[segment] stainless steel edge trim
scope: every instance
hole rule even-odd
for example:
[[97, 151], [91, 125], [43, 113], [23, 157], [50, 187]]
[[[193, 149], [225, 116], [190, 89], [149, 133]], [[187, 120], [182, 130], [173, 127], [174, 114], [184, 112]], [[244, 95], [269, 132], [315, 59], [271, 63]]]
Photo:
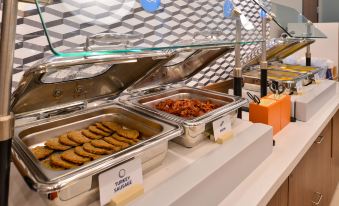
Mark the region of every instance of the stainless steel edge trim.
[[15, 42], [16, 27], [18, 4], [18, 0], [8, 0], [4, 2], [3, 15], [1, 27], [0, 52], [0, 95], [0, 116], [4, 116], [9, 115], [10, 101], [11, 96], [12, 74], [12, 70], [14, 58]]

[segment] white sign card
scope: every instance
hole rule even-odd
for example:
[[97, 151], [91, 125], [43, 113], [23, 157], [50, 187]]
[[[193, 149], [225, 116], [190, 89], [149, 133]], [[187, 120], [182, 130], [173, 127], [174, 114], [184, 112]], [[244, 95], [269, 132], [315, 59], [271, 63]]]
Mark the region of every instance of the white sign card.
[[103, 206], [109, 203], [114, 196], [133, 184], [138, 184], [142, 185], [143, 181], [141, 161], [140, 159], [134, 159], [127, 162], [110, 170], [103, 173], [99, 175], [99, 179], [100, 201], [100, 205]]
[[299, 94], [302, 93], [303, 89], [303, 85], [302, 81], [298, 81], [296, 84], [297, 93]]
[[316, 83], [319, 83], [320, 81], [320, 75], [319, 74], [315, 74], [314, 77]]
[[213, 133], [215, 141], [216, 141], [223, 135], [232, 130], [231, 125], [231, 119], [229, 115], [224, 117], [223, 117], [213, 122]]
[[240, 17], [241, 22], [243, 26], [246, 30], [253, 30], [254, 28], [254, 26], [244, 14], [241, 14]]

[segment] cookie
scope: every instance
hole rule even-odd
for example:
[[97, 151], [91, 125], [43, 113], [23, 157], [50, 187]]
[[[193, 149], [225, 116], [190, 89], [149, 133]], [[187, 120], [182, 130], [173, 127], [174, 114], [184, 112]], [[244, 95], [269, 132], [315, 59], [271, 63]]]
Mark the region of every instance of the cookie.
[[61, 156], [62, 159], [75, 164], [82, 164], [90, 161], [91, 160], [90, 158], [81, 156], [75, 153], [74, 149], [69, 149], [71, 150], [68, 150], [62, 153]]
[[104, 136], [96, 134], [86, 129], [81, 131], [83, 135], [91, 139], [100, 139]]
[[122, 150], [120, 149], [122, 148], [111, 144], [110, 144], [107, 142], [103, 140], [93, 140], [92, 142], [91, 140], [91, 144], [95, 147], [100, 148], [111, 150], [113, 150], [115, 152]]
[[104, 136], [109, 136], [110, 134], [111, 133], [105, 132], [97, 127], [95, 126], [89, 126], [88, 128], [91, 132]]
[[31, 150], [31, 151], [33, 154], [38, 160], [43, 159], [47, 157], [53, 153], [54, 151], [54, 150], [47, 148], [49, 147], [42, 146], [38, 146], [32, 149]]
[[93, 160], [98, 159], [102, 157], [101, 155], [97, 155], [97, 154], [90, 153], [84, 150], [82, 146], [77, 146], [79, 147], [75, 147], [74, 152], [79, 155], [85, 157], [87, 157], [93, 159]]
[[119, 135], [130, 139], [137, 139], [139, 136], [139, 132], [137, 130], [123, 129], [119, 129], [117, 132]]
[[108, 128], [115, 132], [123, 128], [122, 127], [120, 124], [113, 122], [106, 121], [101, 123], [103, 124], [103, 125]]
[[74, 141], [70, 140], [67, 134], [63, 134], [65, 135], [61, 135], [59, 138], [59, 142], [65, 145], [74, 147], [79, 145], [80, 144]]
[[115, 133], [115, 134], [112, 135], [113, 138], [119, 141], [127, 143], [131, 145], [134, 145], [138, 142], [140, 141], [137, 139], [130, 139], [120, 136], [119, 135]]
[[119, 141], [115, 139], [112, 137], [105, 137], [104, 140], [110, 144], [120, 147], [123, 149], [124, 149], [130, 146], [131, 145], [125, 142]]
[[95, 126], [99, 129], [105, 132], [112, 134], [114, 132], [112, 130], [106, 127], [101, 123], [96, 123]]
[[59, 138], [52, 138], [54, 139], [50, 139], [46, 141], [45, 145], [51, 149], [65, 151], [63, 150], [67, 150], [71, 148], [70, 146], [64, 145], [59, 142]]
[[101, 148], [94, 147], [91, 143], [85, 143], [83, 146], [83, 148], [85, 151], [93, 154], [102, 155], [112, 154], [114, 151]]
[[60, 154], [52, 154], [50, 157], [50, 161], [51, 165], [55, 166], [56, 167], [61, 167], [67, 169], [69, 169], [77, 167], [78, 165], [72, 163], [64, 160], [62, 159]]
[[46, 159], [41, 162], [43, 166], [47, 168], [52, 170], [59, 171], [65, 170], [65, 168], [60, 167], [52, 165], [50, 159], [48, 158]]
[[83, 135], [81, 131], [71, 131], [73, 132], [69, 132], [67, 135], [69, 139], [81, 145], [85, 143], [87, 143], [91, 141], [92, 140]]

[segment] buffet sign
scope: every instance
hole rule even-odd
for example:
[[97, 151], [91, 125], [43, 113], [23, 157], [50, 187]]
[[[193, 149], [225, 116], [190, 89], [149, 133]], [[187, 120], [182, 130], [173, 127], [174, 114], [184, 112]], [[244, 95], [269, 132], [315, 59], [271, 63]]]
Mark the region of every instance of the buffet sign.
[[213, 131], [214, 141], [219, 142], [217, 143], [222, 143], [227, 139], [233, 135], [232, 131], [231, 122], [231, 117], [228, 115], [227, 115], [213, 122]]
[[143, 193], [143, 189], [142, 184], [143, 186], [142, 165], [140, 159], [134, 159], [114, 168], [99, 175], [100, 204], [102, 206], [110, 204], [111, 205], [119, 205], [119, 202], [131, 201], [132, 200], [139, 195]]

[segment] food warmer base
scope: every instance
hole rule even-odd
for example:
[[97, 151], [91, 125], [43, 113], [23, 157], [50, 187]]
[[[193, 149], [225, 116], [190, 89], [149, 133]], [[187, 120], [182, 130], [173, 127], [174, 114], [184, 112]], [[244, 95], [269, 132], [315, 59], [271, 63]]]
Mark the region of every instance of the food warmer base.
[[[45, 205], [52, 206], [81, 206], [88, 205], [88, 203], [97, 202], [99, 201], [99, 190], [98, 186], [97, 177], [93, 177], [93, 179], [85, 179], [66, 189], [54, 194], [58, 196], [51, 200], [52, 194], [40, 194], [42, 200], [44, 201]], [[165, 158], [166, 158], [167, 152], [163, 152], [157, 155], [152, 159], [145, 162], [143, 160], [142, 165], [143, 175], [147, 174], [150, 171], [155, 168], [160, 166]], [[93, 188], [88, 188], [88, 184], [93, 185], [97, 186]], [[162, 147], [168, 147], [168, 144], [163, 144]], [[136, 158], [146, 159], [142, 156]], [[73, 192], [77, 190], [77, 194]]]
[[336, 95], [336, 82], [331, 80], [321, 80], [319, 84], [313, 84], [303, 88], [303, 95], [292, 95], [291, 102], [292, 114], [297, 120], [305, 122], [309, 121], [314, 115], [318, 112], [322, 105], [326, 104], [332, 97]]
[[[260, 124], [254, 124], [237, 119], [234, 130], [235, 136], [221, 145], [217, 144], [211, 144], [207, 141], [204, 141], [192, 150], [170, 143], [169, 147], [170, 153], [169, 152], [168, 163], [165, 159], [164, 165], [157, 169], [157, 171], [152, 171], [149, 176], [145, 180], [145, 184], [150, 186], [146, 193], [135, 201], [130, 206], [157, 205], [217, 205], [257, 168], [267, 158], [271, 155], [273, 147], [272, 144], [272, 128], [266, 125]], [[244, 125], [250, 125], [245, 128]], [[90, 204], [93, 206], [98, 204]]]
[[[213, 201], [219, 201], [220, 197], [224, 197], [228, 194], [270, 155], [272, 151], [272, 129], [268, 126], [260, 124], [254, 124], [244, 120], [237, 119], [234, 125], [234, 137], [225, 142], [223, 145], [212, 143], [208, 140], [203, 141], [193, 149], [186, 148], [169, 141], [169, 151], [163, 163], [153, 170], [144, 175], [144, 180], [145, 194], [131, 203], [131, 205], [169, 205], [183, 195], [186, 197], [192, 197], [206, 198]], [[12, 183], [12, 190], [10, 202], [20, 204], [24, 201], [29, 205], [45, 205], [53, 203], [42, 196], [30, 191], [26, 186], [17, 172], [15, 168], [12, 169], [12, 181], [16, 178], [20, 178], [15, 185]], [[94, 206], [99, 206], [99, 195], [98, 190], [93, 190], [76, 197], [69, 201], [65, 202], [58, 200], [53, 201], [55, 204], [60, 203], [65, 206], [81, 206], [85, 205]], [[215, 182], [210, 180], [223, 181], [223, 186], [228, 188], [217, 190], [211, 195], [205, 195], [211, 192], [201, 193], [201, 190], [196, 190], [197, 188], [204, 189], [216, 188], [208, 184], [215, 184]], [[198, 187], [205, 178], [207, 185]], [[180, 181], [180, 187], [169, 187], [172, 185], [177, 185]], [[204, 204], [202, 203], [197, 205], [214, 205], [212, 204]], [[14, 195], [18, 191], [22, 191], [22, 193]], [[217, 178], [216, 174], [224, 176]], [[24, 189], [19, 187], [25, 186]], [[170, 191], [172, 195], [168, 195]], [[177, 178], [182, 178], [182, 181]], [[218, 195], [217, 199], [215, 195]]]

